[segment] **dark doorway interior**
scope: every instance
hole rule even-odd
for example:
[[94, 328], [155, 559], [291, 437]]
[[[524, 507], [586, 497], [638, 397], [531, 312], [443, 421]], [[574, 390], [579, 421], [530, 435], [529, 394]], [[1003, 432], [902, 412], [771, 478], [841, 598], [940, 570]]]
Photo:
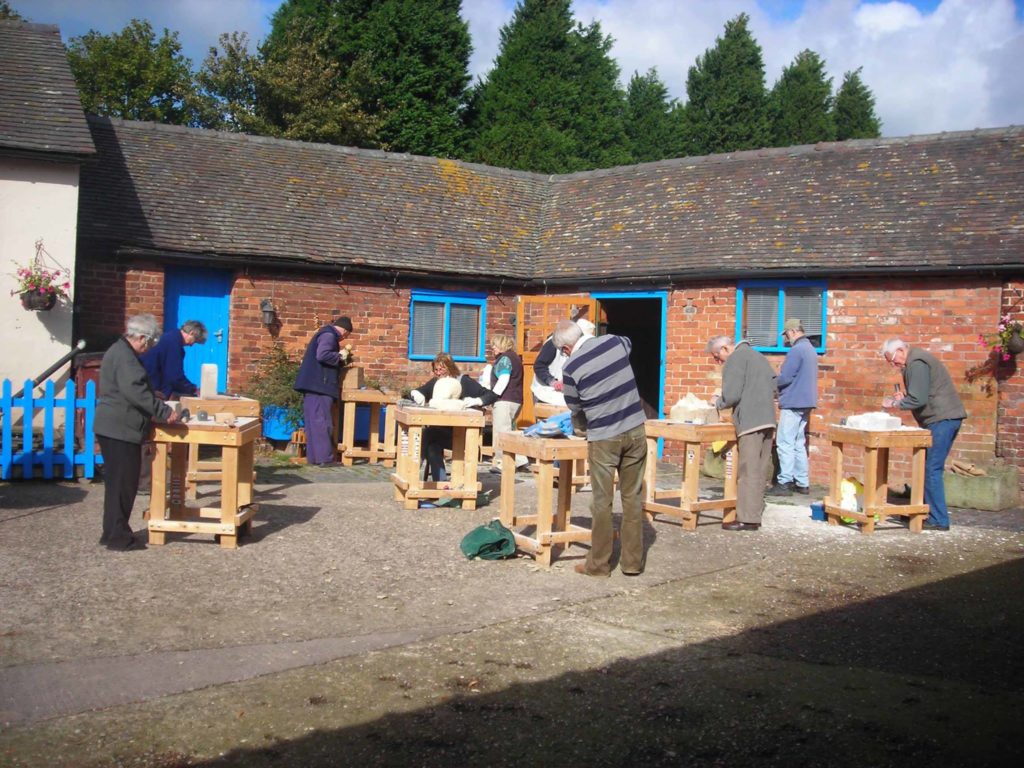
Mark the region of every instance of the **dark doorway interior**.
[[648, 418], [659, 418], [661, 356], [663, 346], [661, 308], [663, 302], [654, 298], [600, 298], [602, 321], [601, 332], [629, 337], [632, 342], [631, 363], [636, 377], [640, 395]]

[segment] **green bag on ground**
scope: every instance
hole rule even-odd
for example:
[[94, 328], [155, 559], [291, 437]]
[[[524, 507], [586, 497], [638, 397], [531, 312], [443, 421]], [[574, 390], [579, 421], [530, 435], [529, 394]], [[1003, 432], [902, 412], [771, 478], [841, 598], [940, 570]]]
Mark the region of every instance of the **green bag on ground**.
[[497, 519], [477, 527], [464, 536], [460, 544], [461, 551], [469, 559], [478, 558], [486, 560], [494, 560], [506, 558], [512, 556], [515, 551], [515, 541], [514, 534]]

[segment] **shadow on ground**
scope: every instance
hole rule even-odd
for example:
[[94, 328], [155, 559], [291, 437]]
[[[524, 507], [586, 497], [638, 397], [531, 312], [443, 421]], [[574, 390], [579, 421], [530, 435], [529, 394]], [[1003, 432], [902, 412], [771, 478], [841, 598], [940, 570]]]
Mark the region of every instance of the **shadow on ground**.
[[[1024, 597], [1024, 564], [1020, 560], [884, 597], [750, 630], [733, 636], [537, 682], [521, 683], [531, 664], [511, 661], [496, 648], [470, 676], [455, 653], [446, 686], [450, 695], [434, 706], [386, 716], [355, 727], [314, 732], [304, 738], [237, 750], [203, 763], [165, 755], [160, 766], [383, 766], [387, 765], [718, 766], [765, 765], [838, 766], [970, 766], [1018, 765], [1024, 754], [1018, 734], [1024, 667], [1022, 601]], [[316, 722], [316, 710], [339, 704], [329, 695], [309, 698], [309, 721]], [[400, 667], [378, 677], [384, 685], [401, 686], [405, 671]], [[910, 571], [921, 564], [912, 559], [892, 564]], [[781, 589], [779, 599], [801, 599]]]

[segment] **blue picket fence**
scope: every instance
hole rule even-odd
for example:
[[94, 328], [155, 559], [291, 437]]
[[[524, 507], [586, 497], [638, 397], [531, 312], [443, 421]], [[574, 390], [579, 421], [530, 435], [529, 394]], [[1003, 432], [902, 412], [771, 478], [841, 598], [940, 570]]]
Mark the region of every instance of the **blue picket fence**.
[[[0, 450], [0, 479], [11, 480], [14, 467], [21, 467], [21, 477], [27, 479], [34, 477], [36, 467], [42, 467], [42, 478], [53, 479], [55, 475], [69, 480], [75, 476], [75, 467], [81, 467], [84, 478], [94, 478], [96, 466], [103, 463], [102, 457], [95, 449], [94, 423], [96, 400], [96, 387], [93, 381], [86, 382], [85, 397], [77, 400], [73, 382], [67, 382], [62, 396], [56, 396], [53, 381], [47, 381], [41, 398], [34, 396], [34, 389], [31, 379], [25, 382], [23, 394], [16, 398], [12, 396], [13, 389], [11, 380], [4, 380], [0, 389], [0, 412], [2, 419]], [[55, 445], [55, 413], [63, 410], [64, 432], [62, 446]], [[84, 426], [81, 451], [75, 451], [75, 431], [76, 417], [79, 412], [83, 414]], [[35, 448], [35, 416], [42, 410], [41, 447]], [[12, 429], [17, 411], [22, 418], [23, 432], [17, 436]], [[16, 451], [15, 440], [20, 438], [21, 448]]]

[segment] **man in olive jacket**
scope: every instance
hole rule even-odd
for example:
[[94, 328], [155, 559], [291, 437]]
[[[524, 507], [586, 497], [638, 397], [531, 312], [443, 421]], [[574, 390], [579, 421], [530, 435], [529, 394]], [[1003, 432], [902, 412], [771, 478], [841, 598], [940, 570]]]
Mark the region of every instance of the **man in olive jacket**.
[[100, 543], [113, 550], [142, 549], [146, 546], [135, 538], [128, 523], [139, 485], [142, 444], [154, 419], [171, 423], [177, 421], [177, 414], [156, 396], [139, 357], [156, 342], [160, 329], [154, 317], [148, 313], [129, 318], [125, 334], [109, 348], [102, 359], [99, 384], [100, 392], [95, 415], [94, 430], [100, 444], [104, 465], [104, 507], [103, 530]]
[[930, 352], [910, 346], [900, 339], [890, 339], [883, 344], [882, 354], [889, 364], [901, 370], [904, 383], [904, 395], [895, 397], [886, 396], [883, 400], [883, 408], [910, 410], [919, 426], [929, 430], [932, 436], [932, 446], [926, 450], [925, 475], [925, 501], [930, 507], [929, 515], [923, 525], [926, 530], [949, 531], [949, 518], [944, 489], [944, 465], [963, 420], [967, 414], [950, 375], [942, 362]]
[[735, 343], [727, 336], [716, 336], [707, 343], [707, 352], [722, 366], [722, 391], [715, 403], [717, 408], [733, 408], [732, 419], [737, 436], [739, 458], [737, 470], [737, 519], [731, 523], [723, 523], [723, 529], [733, 531], [751, 531], [760, 529], [764, 508], [765, 487], [772, 470], [772, 446], [776, 423], [774, 398], [776, 393], [775, 372], [767, 360], [744, 340]]

